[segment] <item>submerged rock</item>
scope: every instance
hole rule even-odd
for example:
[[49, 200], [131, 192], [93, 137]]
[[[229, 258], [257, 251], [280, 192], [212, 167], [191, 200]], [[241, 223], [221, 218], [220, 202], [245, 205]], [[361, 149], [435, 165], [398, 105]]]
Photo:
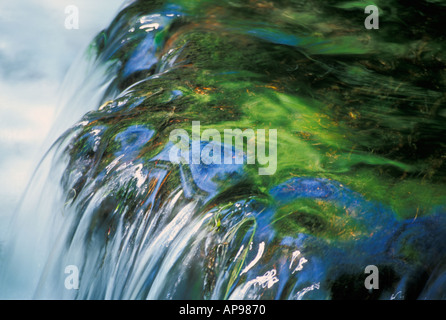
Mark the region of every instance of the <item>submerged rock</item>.
[[[444, 51], [437, 17], [423, 21], [423, 26], [406, 27], [397, 40], [393, 34], [403, 25], [392, 9], [407, 17], [416, 17], [420, 12], [443, 6], [443, 2], [430, 3], [428, 7], [400, 8], [396, 1], [376, 2], [387, 14], [382, 16], [379, 33], [364, 29], [363, 12], [354, 10], [357, 2], [340, 6], [330, 1], [292, 1], [264, 2], [228, 1], [177, 1], [176, 5], [161, 1], [133, 1], [95, 40], [90, 48], [98, 62], [107, 65], [109, 83], [100, 108], [96, 106], [58, 140], [54, 148], [56, 161], [65, 167], [60, 182], [64, 198], [60, 207], [65, 221], [36, 295], [43, 298], [56, 292], [79, 299], [425, 299], [444, 298], [446, 240], [444, 146], [445, 118], [436, 116], [444, 110]], [[189, 130], [192, 121], [200, 121], [202, 129], [277, 129], [277, 173], [261, 176], [257, 169], [264, 164], [184, 163], [171, 161], [170, 150], [177, 147], [169, 138], [173, 129]], [[68, 263], [80, 267], [80, 287], [75, 293], [56, 290], [65, 275], [60, 273]], [[379, 289], [365, 289], [366, 266], [375, 265], [379, 271]], [[224, 143], [221, 152], [235, 157], [240, 150]], [[199, 141], [200, 151], [216, 142]]]

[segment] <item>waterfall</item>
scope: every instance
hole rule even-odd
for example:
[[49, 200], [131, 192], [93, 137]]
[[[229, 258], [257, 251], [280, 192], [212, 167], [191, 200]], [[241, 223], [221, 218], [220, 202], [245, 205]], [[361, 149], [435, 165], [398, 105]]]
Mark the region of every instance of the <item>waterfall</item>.
[[[5, 255], [11, 260], [8, 272], [31, 284], [34, 299], [335, 299], [346, 298], [381, 299], [444, 298], [446, 223], [444, 196], [444, 171], [437, 152], [424, 148], [426, 155], [412, 154], [425, 147], [425, 139], [443, 131], [444, 119], [433, 113], [440, 113], [441, 90], [393, 77], [390, 71], [373, 66], [380, 56], [393, 54], [388, 69], [411, 56], [411, 46], [385, 46], [390, 40], [381, 34], [372, 34], [370, 44], [361, 37], [364, 25], [351, 23], [333, 33], [326, 30], [328, 23], [339, 24], [341, 13], [350, 16], [350, 8], [314, 2], [319, 11], [306, 7], [304, 1], [286, 1], [275, 4], [247, 4], [239, 2], [140, 1], [129, 2], [106, 29], [97, 35], [88, 49], [89, 54], [72, 69], [84, 78], [68, 90], [67, 105], [61, 112], [65, 119], [76, 119], [62, 132], [56, 133], [55, 141], [40, 164], [28, 188], [10, 236], [14, 240]], [[242, 147], [215, 138], [226, 129], [269, 129], [270, 134], [251, 149]], [[271, 145], [277, 143], [277, 173], [261, 175], [265, 162], [249, 162], [251, 151], [259, 161], [261, 147], [269, 146], [269, 161], [273, 161]], [[380, 289], [364, 289], [365, 269], [372, 265], [380, 271]], [[171, 139], [171, 132], [176, 129], [193, 137], [181, 146]], [[402, 108], [402, 102], [429, 109], [431, 113]], [[200, 121], [202, 133], [197, 139], [191, 122]], [[237, 159], [241, 162], [213, 162], [208, 159]], [[424, 161], [429, 161], [434, 174], [427, 171]], [[214, 139], [202, 138], [207, 129]], [[413, 65], [427, 63], [414, 58]], [[183, 155], [173, 162], [171, 154]], [[272, 129], [279, 140], [273, 141]], [[311, 24], [316, 31], [307, 32]], [[345, 36], [347, 29], [355, 35]]]

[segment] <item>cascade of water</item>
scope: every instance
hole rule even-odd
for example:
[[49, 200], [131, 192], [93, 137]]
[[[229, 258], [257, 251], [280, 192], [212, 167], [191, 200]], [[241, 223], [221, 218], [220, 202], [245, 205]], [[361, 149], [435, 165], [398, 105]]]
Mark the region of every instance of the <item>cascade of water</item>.
[[[349, 297], [376, 298], [443, 298], [446, 225], [443, 183], [430, 176], [423, 199], [404, 199], [420, 182], [416, 177], [426, 173], [418, 158], [404, 153], [402, 136], [412, 137], [413, 110], [402, 116], [399, 101], [424, 104], [437, 112], [442, 93], [432, 89], [426, 94], [424, 88], [401, 80], [396, 94], [386, 87], [395, 80], [370, 66], [377, 49], [380, 54], [389, 50], [378, 37], [374, 49], [338, 30], [325, 41], [304, 31], [315, 18], [302, 1], [285, 1], [272, 6], [270, 15], [264, 6], [230, 1], [215, 6], [203, 1], [153, 4], [149, 1], [134, 1], [121, 12], [107, 29], [96, 37], [91, 49], [95, 52], [93, 74], [87, 74], [90, 81], [101, 87], [88, 106], [82, 105], [83, 117], [60, 136], [44, 160], [29, 193], [41, 193], [46, 202], [25, 201], [24, 211], [36, 210], [29, 224], [20, 226], [17, 246], [32, 245], [39, 266], [30, 276], [35, 282], [35, 298], [102, 299], [320, 299]], [[170, 131], [180, 128], [187, 131], [192, 121], [201, 121], [203, 129], [250, 128], [278, 129], [277, 174], [258, 176], [260, 164], [214, 163], [172, 161], [171, 154], [182, 149], [170, 139]], [[197, 155], [222, 153], [220, 159], [237, 157], [241, 150], [226, 143], [191, 139], [186, 156], [194, 160]], [[384, 279], [376, 292], [364, 290], [364, 269], [369, 265], [377, 265]], [[79, 272], [79, 289], [66, 288], [67, 266], [74, 266]], [[431, 123], [440, 132], [444, 119], [425, 116], [417, 123], [422, 137], [425, 123]], [[357, 114], [337, 106], [349, 93], [358, 104]], [[353, 43], [359, 46], [351, 59], [345, 43]], [[79, 94], [83, 105], [91, 92], [86, 86]], [[343, 8], [336, 8], [327, 15], [331, 22], [339, 21], [334, 14]], [[403, 49], [399, 47], [396, 61], [405, 60]], [[25, 236], [32, 231], [33, 237], [31, 245]], [[397, 138], [385, 135], [390, 130], [397, 134]], [[337, 86], [342, 86], [348, 94], [340, 93]], [[316, 24], [322, 33], [327, 26]], [[437, 173], [444, 176], [440, 163]], [[308, 12], [306, 21], [300, 12]], [[374, 134], [386, 140], [373, 139]]]

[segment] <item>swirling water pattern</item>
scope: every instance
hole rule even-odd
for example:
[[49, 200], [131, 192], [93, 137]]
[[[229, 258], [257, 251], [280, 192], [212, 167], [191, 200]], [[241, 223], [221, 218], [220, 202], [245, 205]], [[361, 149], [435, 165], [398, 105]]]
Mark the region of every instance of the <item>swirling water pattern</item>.
[[[444, 64], [444, 54], [436, 47], [440, 40], [434, 32], [437, 20], [424, 24], [424, 35], [408, 30], [401, 41], [389, 39], [389, 33], [366, 33], [361, 16], [354, 16], [355, 1], [339, 5], [330, 1], [226, 2], [186, 1], [168, 2], [134, 1], [124, 8], [108, 28], [98, 35], [90, 49], [98, 64], [107, 64], [108, 86], [101, 105], [84, 116], [56, 142], [50, 154], [63, 171], [59, 181], [62, 194], [53, 212], [64, 217], [35, 294], [37, 298], [60, 297], [83, 299], [384, 299], [445, 298], [446, 236], [444, 170], [444, 99], [441, 67], [427, 76], [421, 69]], [[273, 176], [260, 176], [249, 165], [171, 163], [168, 154], [175, 146], [168, 138], [172, 128], [188, 129], [193, 120], [201, 121], [203, 128], [274, 128], [278, 130], [278, 169]], [[79, 266], [81, 278], [80, 288], [72, 293], [61, 286], [66, 275], [59, 271], [72, 264]], [[364, 289], [365, 266], [376, 265], [380, 271], [380, 290]], [[417, 15], [416, 9], [403, 10], [398, 2], [379, 3], [382, 8], [397, 7], [408, 16]], [[389, 14], [384, 21], [394, 28], [399, 26], [397, 18]], [[224, 144], [221, 155], [240, 152]], [[208, 144], [201, 140], [200, 151]], [[431, 56], [422, 47], [429, 46]], [[444, 6], [442, 1], [430, 6]]]

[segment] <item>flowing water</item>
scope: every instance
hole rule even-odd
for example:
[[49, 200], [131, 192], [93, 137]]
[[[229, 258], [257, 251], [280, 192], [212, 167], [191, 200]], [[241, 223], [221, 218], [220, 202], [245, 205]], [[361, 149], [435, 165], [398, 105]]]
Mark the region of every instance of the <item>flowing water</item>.
[[[85, 114], [59, 137], [41, 163], [29, 187], [25, 197], [11, 236], [14, 240], [3, 256], [10, 261], [30, 261], [19, 273], [31, 281], [35, 298], [98, 299], [433, 299], [446, 298], [445, 85], [446, 58], [440, 12], [445, 11], [446, 1], [414, 1], [409, 8], [400, 1], [374, 1], [380, 12], [380, 29], [367, 30], [364, 25], [366, 3], [358, 1], [134, 1], [127, 4], [106, 30], [98, 34], [90, 46], [84, 68], [76, 68], [76, 77], [84, 76], [64, 110], [85, 110]], [[173, 129], [191, 130], [192, 121], [200, 121], [201, 130], [250, 129], [277, 130], [277, 167], [272, 174], [260, 175], [259, 170], [265, 163], [217, 164], [174, 162], [169, 155], [177, 147], [169, 138]], [[240, 150], [224, 143], [198, 141], [198, 148], [189, 148], [191, 158], [209, 146], [221, 146], [221, 155], [235, 157]], [[366, 266], [375, 265], [379, 271], [379, 289], [365, 290]], [[66, 289], [66, 266], [75, 266], [79, 271], [79, 289]], [[22, 258], [19, 253], [25, 246], [32, 255]], [[271, 134], [265, 143], [272, 145]]]

